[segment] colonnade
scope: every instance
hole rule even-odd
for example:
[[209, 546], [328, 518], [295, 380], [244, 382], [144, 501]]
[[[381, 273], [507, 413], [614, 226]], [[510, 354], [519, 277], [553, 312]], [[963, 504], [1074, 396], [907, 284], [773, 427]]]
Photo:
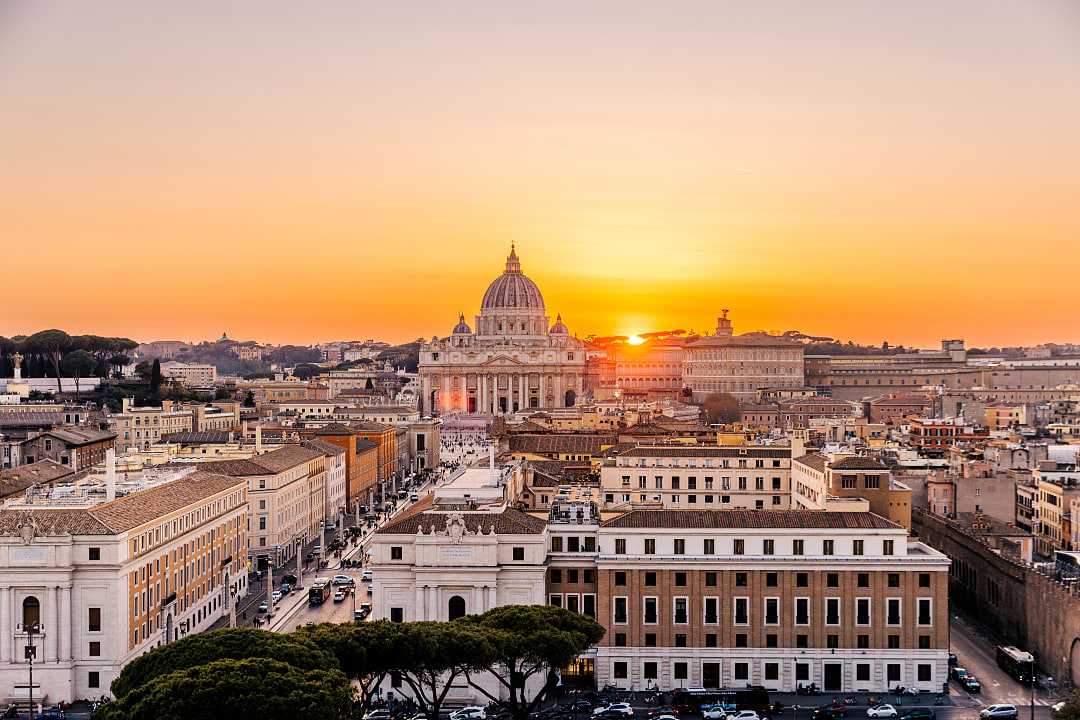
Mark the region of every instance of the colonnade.
[[531, 372], [516, 370], [471, 372], [466, 369], [450, 369], [440, 373], [425, 374], [422, 379], [425, 412], [455, 412], [500, 415], [531, 409], [560, 408], [567, 406], [567, 391], [573, 391], [574, 399], [581, 396], [581, 375], [564, 375], [554, 372]]

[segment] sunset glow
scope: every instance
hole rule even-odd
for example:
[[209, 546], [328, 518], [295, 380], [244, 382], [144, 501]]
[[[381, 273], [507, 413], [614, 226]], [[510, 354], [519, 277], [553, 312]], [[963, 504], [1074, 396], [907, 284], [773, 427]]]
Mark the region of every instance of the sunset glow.
[[[733, 308], [741, 331], [795, 329], [854, 341], [933, 346], [943, 337], [966, 337], [971, 345], [1080, 340], [1072, 278], [1080, 276], [1080, 133], [1080, 12], [1073, 2], [891, 4], [842, 1], [809, 11], [805, 3], [543, 4], [243, 3], [224, 10], [200, 3], [61, 3], [44, 0], [0, 7], [0, 150], [3, 160], [0, 224], [8, 303], [0, 335], [50, 327], [155, 340], [166, 332], [188, 341], [222, 334], [281, 343], [375, 337], [398, 341], [449, 333], [460, 308], [469, 319], [512, 241], [551, 309], [582, 337], [671, 328], [708, 331], [722, 307]], [[1038, 298], [1034, 312], [1017, 298]]]

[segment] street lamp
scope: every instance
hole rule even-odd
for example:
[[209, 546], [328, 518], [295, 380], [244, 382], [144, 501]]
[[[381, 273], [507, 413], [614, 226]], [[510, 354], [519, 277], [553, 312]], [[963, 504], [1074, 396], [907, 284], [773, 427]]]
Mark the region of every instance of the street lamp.
[[1031, 658], [1029, 678], [1028, 679], [1031, 685], [1030, 700], [1030, 720], [1034, 720], [1035, 714], [1035, 675], [1036, 669], [1034, 655], [1031, 653]]
[[34, 645], [34, 635], [40, 633], [40, 626], [38, 622], [34, 622], [28, 626], [24, 625], [22, 629], [27, 635], [28, 643], [24, 648], [24, 656], [29, 664], [29, 680], [28, 684], [29, 700], [31, 712], [33, 712], [34, 705], [33, 662], [36, 655], [36, 648]]

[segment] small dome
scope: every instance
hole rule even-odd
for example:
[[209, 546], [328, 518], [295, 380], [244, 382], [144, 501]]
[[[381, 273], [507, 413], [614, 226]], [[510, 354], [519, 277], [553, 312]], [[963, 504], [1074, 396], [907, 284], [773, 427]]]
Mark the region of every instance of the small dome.
[[481, 306], [482, 310], [503, 309], [511, 308], [520, 309], [534, 309], [543, 312], [544, 304], [539, 288], [533, 281], [521, 272], [520, 262], [512, 245], [511, 252], [507, 259], [504, 272], [491, 283], [484, 295]]
[[568, 329], [561, 319], [561, 313], [557, 317], [556, 321], [549, 330], [549, 334], [569, 335]]
[[467, 323], [465, 322], [463, 313], [459, 313], [459, 320], [457, 324], [451, 333], [455, 335], [464, 334], [471, 334], [472, 332]]

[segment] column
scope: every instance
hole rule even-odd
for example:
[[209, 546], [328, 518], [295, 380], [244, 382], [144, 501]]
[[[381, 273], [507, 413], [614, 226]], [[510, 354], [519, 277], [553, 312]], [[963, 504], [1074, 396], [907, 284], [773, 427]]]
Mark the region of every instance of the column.
[[57, 591], [56, 586], [47, 587], [45, 611], [45, 633], [46, 637], [45, 658], [46, 662], [56, 662], [57, 656], [59, 630], [57, 620]]
[[487, 380], [488, 378], [486, 374], [482, 374], [479, 378], [478, 397], [478, 410], [482, 413], [487, 413], [488, 409], [487, 400]]
[[414, 616], [404, 618], [405, 621], [420, 620], [425, 620], [432, 619], [425, 616], [425, 591], [423, 587], [417, 584], [415, 593]]
[[541, 368], [539, 379], [539, 407], [542, 409], [547, 407], [546, 398], [546, 372]]
[[521, 396], [520, 407], [524, 410], [528, 408], [528, 375], [523, 373], [520, 377], [520, 394]]
[[493, 375], [494, 391], [493, 400], [494, 414], [498, 416], [502, 414], [499, 404], [501, 389], [500, 389], [502, 373], [496, 373]]
[[487, 609], [489, 610], [495, 608], [497, 605], [497, 589], [495, 585], [489, 585], [488, 588], [488, 598]]
[[0, 592], [0, 665], [9, 661], [9, 649], [14, 623], [11, 617], [8, 598], [9, 592]]
[[59, 657], [60, 661], [70, 661], [73, 657], [71, 643], [72, 635], [71, 630], [72, 626], [71, 607], [71, 592], [72, 588], [69, 584], [68, 586], [62, 586], [60, 590], [60, 601], [59, 610], [60, 616], [58, 626], [60, 634], [59, 639]]
[[442, 390], [440, 391], [438, 399], [439, 411], [448, 410], [450, 407], [450, 374], [445, 372], [442, 376]]

